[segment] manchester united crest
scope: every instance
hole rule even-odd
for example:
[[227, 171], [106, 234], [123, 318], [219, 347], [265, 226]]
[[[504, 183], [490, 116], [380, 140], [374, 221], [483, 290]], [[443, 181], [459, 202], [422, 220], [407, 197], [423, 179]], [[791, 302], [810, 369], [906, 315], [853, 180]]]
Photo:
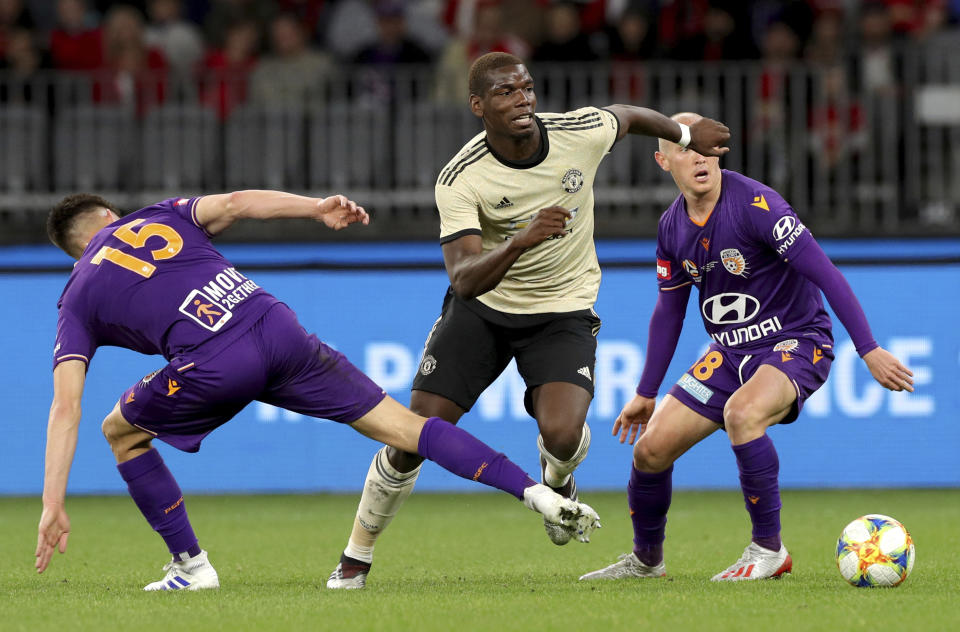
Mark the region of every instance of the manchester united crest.
[[425, 376], [431, 374], [435, 369], [437, 365], [437, 362], [433, 355], [426, 355], [423, 359], [420, 366], [420, 373]]
[[582, 189], [584, 182], [583, 173], [578, 169], [572, 168], [567, 170], [561, 181], [564, 191], [570, 194], [576, 193]]

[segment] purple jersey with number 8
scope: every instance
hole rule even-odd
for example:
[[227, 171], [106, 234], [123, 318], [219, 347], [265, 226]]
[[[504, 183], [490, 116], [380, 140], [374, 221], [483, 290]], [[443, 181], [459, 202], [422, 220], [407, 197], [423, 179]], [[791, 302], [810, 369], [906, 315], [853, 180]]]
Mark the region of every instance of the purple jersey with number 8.
[[119, 219], [96, 234], [76, 264], [58, 303], [59, 315], [53, 366], [65, 360], [78, 359], [88, 364], [98, 346], [117, 346], [148, 354], [162, 354], [168, 361], [182, 353], [192, 351], [213, 354], [227, 346], [250, 328], [278, 300], [234, 268], [211, 244], [209, 236], [195, 218], [198, 198], [173, 198], [145, 208]]

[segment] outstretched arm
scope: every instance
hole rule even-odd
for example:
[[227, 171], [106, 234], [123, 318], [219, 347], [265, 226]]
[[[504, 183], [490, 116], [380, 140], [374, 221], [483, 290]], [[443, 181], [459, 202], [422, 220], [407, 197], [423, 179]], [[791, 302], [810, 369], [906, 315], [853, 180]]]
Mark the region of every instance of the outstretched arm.
[[874, 378], [884, 387], [894, 391], [906, 390], [912, 392], [913, 388], [912, 372], [900, 363], [898, 359], [877, 344], [873, 337], [862, 308], [847, 281], [815, 241], [811, 242], [799, 252], [791, 255], [788, 264], [821, 289], [839, 319], [849, 333], [858, 353], [864, 360]]
[[196, 212], [198, 221], [212, 235], [222, 232], [238, 219], [249, 218], [265, 220], [279, 218], [307, 218], [322, 222], [334, 230], [339, 230], [353, 223], [369, 224], [369, 216], [361, 206], [341, 195], [335, 195], [325, 198], [312, 198], [279, 191], [259, 190], [246, 190], [231, 193], [203, 196], [197, 203]]
[[67, 360], [57, 365], [54, 371], [54, 396], [48, 423], [45, 462], [44, 487], [42, 497], [43, 509], [39, 525], [35, 568], [42, 573], [47, 567], [56, 548], [63, 554], [66, 550], [70, 524], [64, 506], [67, 483], [77, 442], [78, 429], [81, 416], [81, 401], [85, 380], [86, 364], [79, 360]]
[[729, 129], [723, 124], [708, 118], [700, 119], [688, 127], [690, 136], [687, 143], [683, 145], [683, 125], [656, 111], [647, 108], [621, 104], [614, 104], [604, 108], [614, 113], [620, 124], [618, 140], [628, 133], [662, 138], [690, 148], [704, 156], [721, 156], [730, 150], [725, 146], [730, 137]]

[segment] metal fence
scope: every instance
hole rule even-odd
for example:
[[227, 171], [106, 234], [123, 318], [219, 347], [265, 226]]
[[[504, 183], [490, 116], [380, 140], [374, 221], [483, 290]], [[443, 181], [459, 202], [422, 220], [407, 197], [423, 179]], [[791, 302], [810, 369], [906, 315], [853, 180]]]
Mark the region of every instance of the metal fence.
[[[270, 91], [252, 89], [246, 77], [205, 76], [183, 82], [166, 77], [133, 78], [49, 73], [23, 78], [0, 73], [0, 221], [8, 241], [19, 218], [28, 225], [62, 195], [80, 190], [95, 191], [130, 209], [172, 195], [249, 188], [272, 188], [315, 193], [343, 192], [363, 202], [375, 215], [378, 237], [435, 238], [438, 224], [433, 203], [433, 183], [439, 170], [480, 127], [462, 98], [443, 96], [465, 92], [464, 77], [441, 77], [433, 67], [380, 70], [368, 67], [342, 69], [329, 76], [296, 78], [304, 87], [297, 99], [271, 99]], [[772, 185], [790, 201], [804, 220], [821, 234], [872, 235], [942, 234], [960, 229], [960, 57], [932, 48], [901, 51], [889, 60], [893, 81], [880, 85], [859, 79], [857, 65], [826, 68], [804, 65], [769, 66], [759, 63], [608, 63], [532, 67], [542, 112], [564, 110], [591, 104], [634, 103], [669, 113], [692, 110], [723, 121], [732, 129], [731, 150], [722, 164]], [[657, 216], [677, 194], [672, 182], [651, 159], [656, 144], [648, 138], [622, 141], [601, 167], [596, 183], [597, 231], [599, 236], [650, 236], [655, 230]]]

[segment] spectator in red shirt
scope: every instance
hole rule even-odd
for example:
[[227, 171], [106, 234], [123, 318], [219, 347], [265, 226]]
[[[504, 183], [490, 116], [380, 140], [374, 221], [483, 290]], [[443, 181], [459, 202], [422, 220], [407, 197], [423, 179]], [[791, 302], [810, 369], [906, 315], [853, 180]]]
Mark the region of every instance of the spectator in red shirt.
[[253, 21], [240, 19], [227, 26], [222, 46], [209, 51], [202, 63], [200, 79], [200, 97], [202, 102], [216, 111], [220, 118], [225, 120], [236, 106], [245, 102], [247, 98], [249, 76], [256, 65], [260, 44], [260, 32], [257, 24]]
[[94, 87], [94, 101], [117, 103], [133, 108], [138, 114], [142, 114], [152, 106], [163, 102], [165, 97], [168, 64], [162, 53], [158, 49], [147, 47], [144, 32], [144, 18], [140, 11], [128, 5], [116, 5], [108, 12], [103, 22], [103, 51], [104, 63], [97, 72]]
[[91, 17], [86, 0], [57, 0], [57, 24], [50, 34], [50, 54], [53, 66], [58, 69], [83, 71], [100, 68], [103, 63], [102, 31]]

